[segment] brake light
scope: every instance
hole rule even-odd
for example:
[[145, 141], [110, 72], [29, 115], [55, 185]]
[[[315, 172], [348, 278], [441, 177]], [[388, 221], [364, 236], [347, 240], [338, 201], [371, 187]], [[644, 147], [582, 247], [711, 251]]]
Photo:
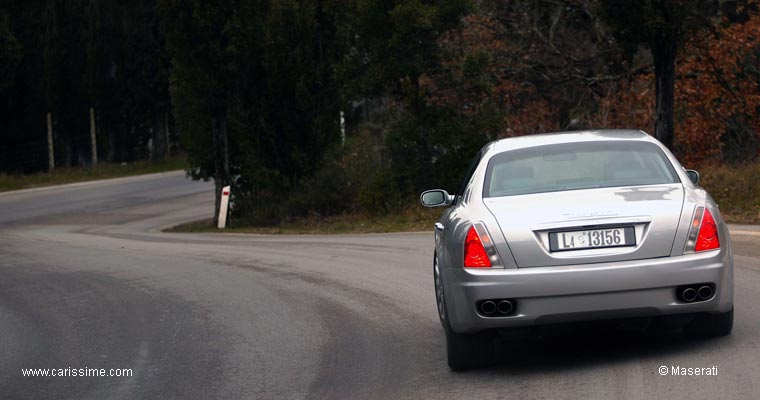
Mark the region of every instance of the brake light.
[[485, 248], [484, 247], [480, 237], [474, 226], [471, 226], [466, 236], [464, 248], [464, 267], [469, 268], [489, 268], [492, 266]]
[[716, 249], [720, 248], [720, 244], [717, 226], [714, 219], [709, 210], [705, 208], [696, 242], [695, 249], [696, 252]]

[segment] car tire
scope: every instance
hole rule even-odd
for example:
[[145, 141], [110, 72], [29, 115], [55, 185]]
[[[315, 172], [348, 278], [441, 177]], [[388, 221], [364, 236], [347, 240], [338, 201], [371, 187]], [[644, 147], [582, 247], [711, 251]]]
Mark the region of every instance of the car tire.
[[685, 337], [698, 339], [705, 338], [710, 338], [726, 336], [731, 333], [733, 326], [733, 308], [729, 311], [724, 313], [706, 314], [699, 314], [688, 324], [683, 329]]
[[446, 329], [446, 336], [447, 358], [449, 368], [453, 371], [462, 371], [470, 369], [485, 367], [492, 364], [494, 360], [494, 339], [492, 334], [488, 331], [471, 334], [456, 333], [449, 329]]
[[448, 313], [443, 286], [438, 271], [437, 256], [434, 260], [434, 277], [436, 293], [436, 299], [439, 309], [439, 314], [440, 320], [445, 332], [447, 356], [448, 365], [452, 371], [462, 371], [489, 365], [493, 362], [495, 346], [492, 332], [486, 331], [472, 334], [458, 333], [453, 331], [449, 322]]

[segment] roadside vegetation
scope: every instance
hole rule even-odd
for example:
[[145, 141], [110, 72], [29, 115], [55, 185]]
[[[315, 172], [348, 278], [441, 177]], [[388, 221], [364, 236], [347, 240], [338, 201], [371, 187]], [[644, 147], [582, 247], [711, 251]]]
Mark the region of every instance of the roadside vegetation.
[[76, 176], [101, 173], [81, 167], [106, 160], [120, 173], [119, 163], [149, 158], [155, 160], [180, 149], [187, 154], [189, 176], [215, 181], [214, 213], [218, 212], [222, 186], [231, 185], [235, 206], [229, 220], [233, 229], [286, 229], [316, 225], [338, 230], [342, 221], [366, 220], [396, 229], [397, 224], [378, 222], [408, 213], [421, 190], [435, 187], [454, 192], [471, 157], [487, 142], [502, 138], [551, 131], [612, 128], [643, 129], [665, 143], [687, 167], [703, 171], [704, 180], [731, 221], [757, 221], [757, 167], [760, 150], [760, 7], [758, 0], [729, 1], [693, 0], [641, 0], [632, 8], [628, 0], [519, 0], [498, 2], [477, 0], [278, 0], [143, 0], [132, 2], [111, 0], [31, 1], [0, 5], [0, 100], [0, 150], [0, 171], [29, 173], [55, 167], [63, 171], [29, 177], [4, 176], [5, 188], [74, 181]]
[[[489, 140], [541, 132], [603, 128], [640, 128], [663, 140], [687, 167], [706, 171], [712, 165], [734, 166], [756, 162], [760, 148], [760, 121], [755, 112], [760, 106], [757, 54], [760, 49], [760, 13], [755, 2], [726, 4], [716, 9], [708, 1], [650, 0], [634, 10], [623, 1], [530, 1], [496, 2], [350, 1], [303, 8], [284, 1], [262, 13], [199, 3], [193, 13], [181, 14], [184, 2], [163, 0], [163, 13], [185, 17], [166, 19], [167, 47], [174, 66], [171, 90], [175, 115], [184, 135], [194, 177], [215, 179], [217, 186], [231, 184], [235, 206], [229, 221], [232, 229], [307, 230], [320, 223], [353, 220], [354, 216], [380, 218], [406, 210], [422, 190], [435, 187], [454, 192], [471, 157]], [[730, 220], [749, 220], [753, 214], [739, 192], [728, 191], [722, 206]], [[228, 13], [246, 23], [223, 29]], [[305, 57], [297, 64], [279, 50], [285, 48]], [[337, 117], [342, 112], [346, 119], [345, 138]], [[209, 80], [197, 81], [182, 77], [206, 75]], [[227, 42], [236, 43], [227, 51], [217, 52]], [[220, 43], [201, 49], [195, 43]], [[220, 93], [221, 97], [204, 97], [203, 93]], [[736, 168], [737, 181], [746, 170]], [[303, 36], [326, 41], [303, 41]]]
[[729, 223], [746, 224], [760, 224], [760, 161], [736, 166], [717, 165], [705, 167], [699, 171], [701, 175], [700, 184], [709, 191], [718, 204], [724, 219]]
[[[268, 225], [234, 224], [230, 229], [218, 230], [211, 219], [190, 222], [166, 230], [167, 232], [182, 233], [216, 232], [256, 234], [332, 234], [355, 233], [375, 233], [432, 231], [433, 227], [443, 209], [439, 208], [427, 209], [416, 203], [411, 202], [395, 211], [390, 211], [384, 214], [350, 213], [324, 217], [315, 214], [289, 219], [275, 226]], [[760, 161], [735, 167], [719, 165], [705, 168], [700, 171], [701, 177], [700, 184], [708, 190], [719, 204], [723, 217], [728, 223], [743, 224], [760, 224]]]
[[0, 173], [0, 192], [46, 186], [122, 177], [187, 169], [187, 162], [184, 155], [176, 155], [161, 161], [153, 162], [144, 160], [128, 163], [102, 163], [92, 167], [70, 167], [58, 168], [51, 172], [42, 172], [30, 174], [12, 174]]
[[183, 233], [215, 232], [257, 234], [337, 234], [360, 233], [386, 233], [427, 231], [432, 232], [433, 226], [443, 209], [428, 209], [418, 205], [412, 205], [390, 214], [384, 215], [378, 215], [350, 213], [327, 217], [323, 217], [315, 215], [291, 219], [283, 222], [276, 226], [258, 226], [252, 225], [235, 227], [219, 230], [213, 223], [212, 219], [196, 221], [176, 226], [166, 230], [166, 232]]

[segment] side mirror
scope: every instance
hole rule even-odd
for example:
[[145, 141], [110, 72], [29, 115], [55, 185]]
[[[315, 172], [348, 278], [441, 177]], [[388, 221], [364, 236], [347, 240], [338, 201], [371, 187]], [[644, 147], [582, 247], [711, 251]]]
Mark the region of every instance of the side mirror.
[[430, 207], [447, 206], [453, 203], [453, 196], [449, 195], [447, 191], [439, 189], [424, 191], [420, 196], [420, 201], [422, 205], [426, 207]]
[[700, 177], [699, 173], [697, 171], [693, 170], [686, 170], [686, 172], [693, 184], [698, 184]]

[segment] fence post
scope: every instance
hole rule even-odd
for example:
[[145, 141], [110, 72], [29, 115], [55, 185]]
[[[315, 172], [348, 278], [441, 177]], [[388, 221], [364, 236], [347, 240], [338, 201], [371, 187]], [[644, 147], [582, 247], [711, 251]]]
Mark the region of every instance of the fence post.
[[51, 112], [47, 112], [47, 135], [48, 149], [49, 171], [53, 171], [55, 167], [54, 152], [53, 139], [53, 135], [52, 116]]
[[97, 146], [96, 133], [96, 124], [95, 111], [94, 107], [90, 107], [90, 132], [91, 144], [92, 166], [96, 165], [98, 162]]

